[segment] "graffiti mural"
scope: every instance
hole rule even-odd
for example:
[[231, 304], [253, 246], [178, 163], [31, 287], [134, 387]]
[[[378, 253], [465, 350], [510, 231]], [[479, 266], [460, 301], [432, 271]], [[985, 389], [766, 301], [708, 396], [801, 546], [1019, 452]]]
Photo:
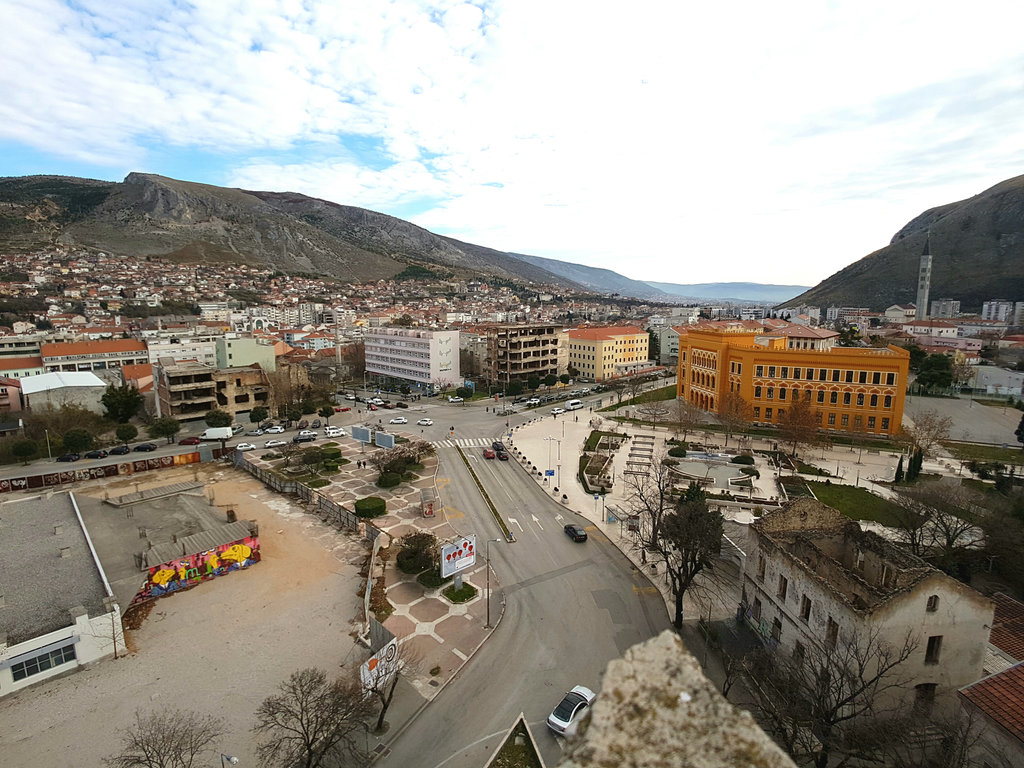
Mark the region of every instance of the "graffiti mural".
[[189, 555], [149, 568], [146, 582], [132, 600], [132, 605], [161, 597], [239, 569], [246, 568], [261, 560], [258, 536], [247, 536], [246, 538], [199, 553]]
[[[201, 458], [199, 452], [190, 452], [163, 457], [137, 460], [115, 464], [103, 465], [85, 468], [64, 470], [25, 477], [0, 480], [0, 494], [16, 491], [56, 487], [86, 480], [122, 475], [131, 475], [142, 472], [168, 468], [201, 462]], [[214, 449], [213, 454], [215, 458], [220, 456], [220, 449]]]

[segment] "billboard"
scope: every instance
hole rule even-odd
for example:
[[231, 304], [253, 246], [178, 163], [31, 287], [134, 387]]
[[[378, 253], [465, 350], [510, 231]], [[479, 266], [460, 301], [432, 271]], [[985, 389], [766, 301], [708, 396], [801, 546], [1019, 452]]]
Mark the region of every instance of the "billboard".
[[391, 677], [400, 670], [400, 662], [398, 656], [398, 639], [392, 639], [365, 662], [360, 668], [360, 674], [363, 687], [366, 691], [383, 691], [385, 686]]
[[395, 436], [391, 434], [379, 431], [374, 433], [374, 443], [378, 446], [387, 449], [395, 448]]
[[476, 565], [475, 533], [458, 539], [454, 542], [443, 545], [441, 551], [441, 575], [443, 579], [453, 575], [457, 572]]
[[350, 433], [352, 438], [362, 443], [371, 443], [370, 429], [366, 427], [352, 426], [350, 429]]

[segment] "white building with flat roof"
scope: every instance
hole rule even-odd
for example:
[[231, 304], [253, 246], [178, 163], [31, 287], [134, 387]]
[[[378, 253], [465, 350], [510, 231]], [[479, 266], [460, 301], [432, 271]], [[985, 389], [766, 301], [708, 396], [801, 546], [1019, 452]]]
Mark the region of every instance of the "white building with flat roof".
[[462, 382], [459, 359], [459, 331], [393, 327], [367, 328], [364, 339], [365, 347], [365, 368], [367, 373], [401, 379], [420, 385], [459, 386]]

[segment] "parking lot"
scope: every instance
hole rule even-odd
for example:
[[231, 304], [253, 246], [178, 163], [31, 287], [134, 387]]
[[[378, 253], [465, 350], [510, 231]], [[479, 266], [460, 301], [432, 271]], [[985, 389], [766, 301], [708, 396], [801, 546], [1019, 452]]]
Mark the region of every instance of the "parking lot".
[[949, 438], [955, 440], [1013, 446], [1019, 446], [1014, 433], [1021, 420], [1022, 413], [1012, 407], [996, 407], [979, 404], [970, 399], [960, 399], [907, 396], [905, 408], [905, 420], [912, 422], [922, 413], [931, 411], [953, 420]]

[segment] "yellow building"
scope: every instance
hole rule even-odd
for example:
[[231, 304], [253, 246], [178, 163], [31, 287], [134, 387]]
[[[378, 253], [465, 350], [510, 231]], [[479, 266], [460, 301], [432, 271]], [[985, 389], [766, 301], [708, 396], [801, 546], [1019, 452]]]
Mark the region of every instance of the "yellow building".
[[837, 332], [789, 324], [769, 330], [752, 328], [750, 323], [717, 322], [693, 327], [680, 334], [677, 396], [716, 415], [729, 392], [736, 393], [750, 406], [752, 422], [778, 426], [796, 397], [807, 399], [822, 429], [889, 436], [897, 433], [901, 427], [910, 354], [902, 348], [852, 348], [836, 346]]
[[646, 367], [649, 357], [649, 334], [643, 329], [633, 326], [611, 326], [573, 329], [568, 331], [568, 366], [578, 370], [581, 377], [593, 379], [598, 382], [635, 372]]

